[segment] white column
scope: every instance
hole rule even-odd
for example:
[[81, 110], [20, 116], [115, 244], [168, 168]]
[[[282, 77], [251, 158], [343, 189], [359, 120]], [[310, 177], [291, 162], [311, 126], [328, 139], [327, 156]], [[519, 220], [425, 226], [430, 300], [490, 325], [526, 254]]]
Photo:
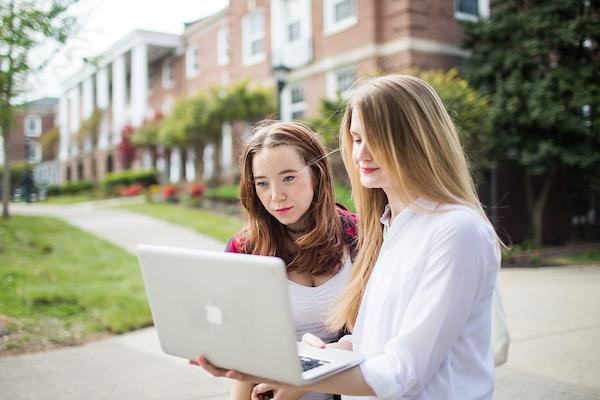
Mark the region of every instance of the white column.
[[59, 154], [59, 158], [62, 162], [68, 159], [69, 151], [69, 113], [68, 100], [67, 93], [62, 93], [59, 102], [59, 125], [60, 137]]
[[[81, 123], [80, 104], [80, 88], [77, 84], [69, 93], [70, 106], [69, 115], [69, 139], [79, 128]], [[79, 150], [76, 143], [72, 143], [70, 147], [70, 155], [75, 156], [79, 154]]]
[[230, 123], [224, 123], [222, 127], [222, 135], [221, 158], [221, 164], [223, 176], [228, 176], [231, 170], [233, 155], [232, 127]]
[[188, 149], [187, 152], [187, 159], [185, 168], [187, 181], [192, 182], [196, 179], [195, 162], [196, 157], [195, 156], [195, 151], [192, 149]]
[[182, 169], [181, 156], [179, 149], [173, 149], [171, 153], [170, 162], [170, 182], [175, 183], [179, 181], [181, 176]]
[[124, 54], [113, 60], [112, 66], [112, 84], [113, 88], [112, 111], [112, 144], [118, 144], [121, 140], [121, 131], [125, 124], [126, 100], [126, 68]]
[[82, 86], [82, 116], [84, 120], [90, 117], [93, 111], [94, 107], [93, 84], [93, 78], [94, 77], [90, 76], [83, 81]]
[[[82, 83], [82, 121], [84, 121], [90, 117], [93, 112], [94, 106], [93, 77], [91, 76], [84, 79]], [[92, 143], [89, 137], [85, 140], [84, 149], [86, 152], [92, 150]]]
[[214, 163], [213, 158], [214, 150], [214, 146], [212, 143], [205, 146], [203, 155], [204, 169], [203, 179], [206, 181], [210, 180], [214, 174]]
[[104, 149], [108, 147], [109, 143], [109, 131], [107, 110], [109, 106], [109, 87], [107, 66], [104, 66], [99, 69], [96, 74], [96, 107], [103, 110], [104, 112], [100, 129], [98, 144], [98, 148]]
[[147, 111], [148, 87], [148, 46], [145, 42], [137, 45], [132, 49], [131, 64], [131, 96], [132, 124], [137, 127], [142, 123]]

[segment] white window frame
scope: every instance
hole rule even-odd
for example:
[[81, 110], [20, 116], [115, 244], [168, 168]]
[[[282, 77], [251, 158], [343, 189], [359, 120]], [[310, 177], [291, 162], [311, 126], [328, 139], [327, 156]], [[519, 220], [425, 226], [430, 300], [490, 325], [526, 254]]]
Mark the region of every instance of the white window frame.
[[[24, 119], [24, 135], [27, 137], [40, 137], [42, 133], [42, 120], [41, 116], [37, 115], [27, 115]], [[34, 122], [35, 126], [33, 130], [30, 129], [30, 122]]]
[[458, 8], [458, 0], [454, 0], [454, 15], [456, 19], [461, 20], [476, 22], [480, 19], [489, 17], [490, 7], [490, 0], [477, 0], [478, 6], [478, 15], [462, 12], [457, 10]]
[[[260, 62], [266, 59], [266, 41], [265, 14], [261, 8], [257, 8], [243, 17], [242, 22], [242, 46], [243, 60], [242, 64], [246, 66], [252, 65]], [[262, 30], [251, 34], [249, 29], [251, 18], [255, 18], [261, 14], [263, 22], [262, 25]], [[251, 54], [251, 48], [253, 43], [260, 40], [263, 40], [263, 50], [261, 53]]]
[[[289, 103], [288, 107], [289, 113], [289, 119], [292, 120], [295, 113], [300, 112], [306, 113], [307, 105], [306, 100], [304, 86], [303, 82], [297, 82], [295, 83], [289, 84], [288, 88], [289, 92]], [[294, 90], [298, 88], [302, 90], [302, 101], [300, 102], [293, 103], [293, 98], [292, 94]]]
[[[323, 3], [324, 8], [323, 12], [324, 20], [324, 34], [327, 36], [335, 34], [350, 28], [358, 23], [358, 4], [357, 0], [324, 0]], [[345, 1], [352, 1], [354, 4], [354, 14], [342, 20], [338, 21], [334, 21], [335, 11], [335, 5]]]
[[339, 90], [338, 85], [338, 76], [341, 74], [350, 72], [354, 75], [354, 79], [357, 80], [357, 71], [356, 66], [347, 66], [340, 68], [327, 72], [326, 78], [327, 92], [327, 97], [332, 100], [336, 99], [338, 91], [343, 99], [347, 99], [350, 93], [350, 89]]
[[229, 32], [228, 28], [222, 28], [218, 30], [217, 39], [217, 63], [221, 66], [229, 64], [230, 60], [229, 51]]
[[188, 79], [193, 78], [198, 76], [200, 71], [200, 50], [198, 45], [192, 45], [187, 48], [185, 57], [186, 61], [186, 76]]
[[[37, 163], [41, 162], [42, 156], [42, 150], [41, 145], [39, 142], [35, 141], [27, 141], [26, 144], [26, 152], [25, 157], [28, 162]], [[30, 157], [29, 150], [30, 147], [33, 147], [34, 151], [34, 153], [33, 157]]]
[[162, 84], [163, 88], [168, 89], [172, 88], [174, 85], [174, 63], [172, 58], [168, 58], [163, 61], [162, 66]]

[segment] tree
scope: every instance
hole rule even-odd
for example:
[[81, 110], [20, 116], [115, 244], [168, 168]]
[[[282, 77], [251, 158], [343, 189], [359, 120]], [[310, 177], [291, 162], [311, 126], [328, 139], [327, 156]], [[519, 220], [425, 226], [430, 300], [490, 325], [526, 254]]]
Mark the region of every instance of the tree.
[[600, 40], [599, 2], [587, 0], [497, 0], [494, 5], [490, 19], [465, 24], [466, 48], [472, 52], [464, 66], [464, 74], [468, 80], [491, 98], [494, 133], [494, 149], [498, 159], [516, 163], [524, 169], [524, 185], [531, 222], [533, 244], [538, 247], [542, 244], [542, 219], [545, 205], [554, 181], [560, 171], [567, 170], [584, 172], [595, 169], [600, 161], [600, 84]]
[[[403, 73], [414, 75], [428, 82], [437, 92], [455, 123], [464, 148], [469, 157], [470, 164], [476, 175], [480, 172], [493, 166], [491, 155], [490, 99], [482, 95], [465, 80], [459, 76], [457, 70], [453, 69], [447, 72], [431, 70], [427, 71], [403, 71]], [[339, 129], [341, 125], [341, 120], [347, 103], [341, 96], [334, 99], [322, 98], [320, 104], [320, 117], [308, 121], [322, 137], [328, 148], [337, 148], [339, 140]], [[343, 165], [339, 155], [333, 155], [332, 162], [337, 176], [344, 176]]]
[[492, 138], [490, 98], [480, 93], [458, 74], [457, 70], [453, 69], [446, 72], [432, 70], [413, 73], [427, 82], [432, 86], [440, 97], [452, 119], [457, 129], [464, 149], [467, 155], [472, 170], [478, 178], [480, 172], [493, 167], [494, 163], [491, 153], [492, 149]]
[[65, 14], [67, 10], [77, 0], [59, 0], [45, 1], [23, 0], [5, 0], [0, 3], [0, 128], [2, 132], [4, 147], [4, 165], [2, 197], [3, 208], [2, 213], [3, 218], [9, 218], [10, 178], [10, 173], [9, 135], [13, 117], [14, 102], [18, 95], [22, 93], [28, 76], [44, 67], [48, 60], [33, 62], [32, 52], [39, 48], [42, 44], [46, 45], [50, 42], [64, 44], [68, 36], [73, 30], [75, 19]]

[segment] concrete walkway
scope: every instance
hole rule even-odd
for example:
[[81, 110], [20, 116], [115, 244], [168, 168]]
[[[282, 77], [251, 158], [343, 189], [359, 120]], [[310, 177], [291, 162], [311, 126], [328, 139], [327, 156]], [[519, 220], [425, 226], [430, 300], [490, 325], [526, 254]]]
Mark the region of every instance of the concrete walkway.
[[[226, 380], [212, 378], [200, 368], [188, 365], [186, 361], [162, 353], [154, 328], [148, 328], [81, 346], [11, 357], [0, 357], [0, 399], [30, 400], [53, 399], [67, 400], [84, 399], [94, 400], [141, 399], [155, 400], [164, 399], [224, 399], [228, 397], [229, 385]], [[137, 245], [141, 243], [214, 250], [223, 250], [224, 244], [188, 229], [139, 214], [132, 213], [110, 207], [120, 204], [120, 201], [103, 201], [65, 206], [53, 205], [31, 205], [11, 204], [11, 211], [16, 214], [51, 216], [63, 219], [67, 222], [134, 253]]]
[[[540, 400], [579, 400], [600, 399], [600, 280], [600, 266], [523, 269], [502, 269], [501, 274], [501, 287], [513, 341], [508, 364], [497, 369], [495, 400], [523, 399]], [[228, 382], [207, 376], [200, 368], [187, 365], [184, 361], [163, 354], [160, 350], [154, 329], [149, 328], [82, 346], [0, 359], [0, 399], [18, 399], [223, 399], [227, 398]], [[133, 252], [137, 243], [150, 243], [208, 249], [222, 249], [223, 244], [189, 230], [147, 217], [110, 208], [111, 203], [99, 202], [68, 206], [12, 205], [12, 211], [21, 214], [55, 216]]]

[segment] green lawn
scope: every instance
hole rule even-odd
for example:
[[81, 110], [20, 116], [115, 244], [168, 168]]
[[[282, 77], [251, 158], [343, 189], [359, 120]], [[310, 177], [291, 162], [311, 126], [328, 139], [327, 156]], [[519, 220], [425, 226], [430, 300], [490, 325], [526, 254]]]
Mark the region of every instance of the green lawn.
[[58, 345], [68, 345], [81, 343], [90, 338], [108, 333], [119, 333], [146, 326], [152, 322], [137, 261], [134, 256], [85, 232], [52, 218], [13, 216], [8, 221], [0, 220], [0, 325], [9, 330], [9, 334], [0, 341], [0, 353], [14, 353], [40, 350]]
[[42, 204], [71, 204], [81, 202], [92, 201], [97, 200], [101, 198], [96, 195], [92, 194], [78, 194], [76, 195], [63, 195], [51, 196], [47, 199], [39, 202]]
[[226, 242], [243, 226], [243, 222], [241, 218], [214, 213], [203, 210], [164, 203], [145, 203], [120, 206], [120, 208], [130, 211], [146, 214], [176, 224], [190, 228], [200, 233], [206, 234], [219, 240]]

